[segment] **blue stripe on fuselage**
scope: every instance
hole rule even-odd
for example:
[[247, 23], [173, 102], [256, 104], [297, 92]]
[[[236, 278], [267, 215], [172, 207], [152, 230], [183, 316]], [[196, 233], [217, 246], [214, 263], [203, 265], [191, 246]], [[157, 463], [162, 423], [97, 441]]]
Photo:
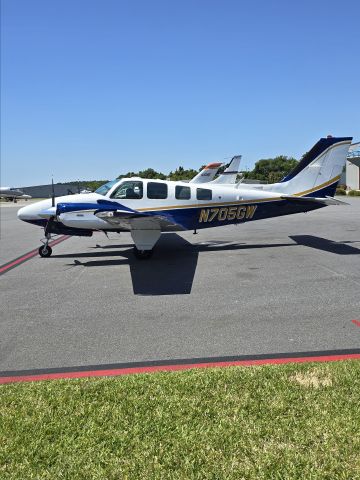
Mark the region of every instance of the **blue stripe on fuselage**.
[[315, 197], [324, 198], [328, 196], [333, 197], [334, 197], [339, 180], [319, 190], [310, 193], [304, 196]]
[[[324, 206], [320, 204], [295, 204], [286, 200], [273, 201], [244, 204], [240, 204], [236, 203], [224, 206], [218, 206], [189, 208], [147, 212], [151, 215], [158, 216], [165, 218], [171, 222], [179, 225], [187, 230], [208, 228], [233, 224], [239, 224], [254, 220], [258, 220], [263, 219], [315, 210]], [[235, 210], [229, 211], [232, 207], [244, 218], [237, 218], [229, 221], [227, 217]], [[202, 210], [209, 211], [208, 216], [201, 213]], [[253, 206], [255, 211], [251, 214]], [[249, 218], [247, 216], [249, 211]]]
[[131, 213], [136, 213], [136, 211], [117, 202], [99, 199], [96, 203], [82, 203], [62, 202], [57, 204], [56, 214], [59, 215], [63, 213], [68, 213], [78, 211], [94, 210], [99, 211], [113, 211], [120, 210], [125, 211]]

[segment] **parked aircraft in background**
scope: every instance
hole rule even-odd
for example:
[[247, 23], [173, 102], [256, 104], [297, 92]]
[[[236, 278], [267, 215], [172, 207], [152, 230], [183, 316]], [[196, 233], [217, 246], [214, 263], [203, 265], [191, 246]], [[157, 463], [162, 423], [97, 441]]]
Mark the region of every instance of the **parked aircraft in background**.
[[0, 187], [0, 197], [8, 199], [9, 201], [13, 201], [16, 202], [18, 198], [24, 199], [28, 199], [33, 198], [29, 195], [24, 194], [24, 192], [19, 189], [7, 187]]
[[210, 163], [199, 172], [194, 178], [189, 181], [189, 183], [211, 183], [231, 184], [236, 182], [236, 178], [239, 171], [239, 167], [241, 158], [241, 154], [240, 156], [234, 156], [231, 161], [228, 167], [214, 180], [215, 177], [220, 167], [224, 164], [220, 163]]
[[19, 210], [18, 215], [19, 219], [45, 228], [46, 241], [39, 251], [40, 256], [51, 256], [51, 249], [48, 244], [52, 234], [91, 236], [94, 231], [130, 231], [135, 245], [134, 252], [137, 258], [149, 258], [162, 232], [195, 230], [232, 224], [240, 224], [251, 221], [309, 211], [329, 205], [344, 203], [333, 198], [345, 163], [352, 137], [321, 138], [292, 171], [282, 180], [276, 184], [261, 185], [262, 189], [252, 188], [240, 183], [225, 184], [215, 180], [201, 185], [179, 181], [167, 181], [137, 178], [125, 178], [107, 183], [91, 194], [60, 197], [42, 201]]
[[[188, 183], [208, 183], [213, 181], [220, 167], [224, 165], [223, 163], [210, 163], [204, 167], [201, 171], [190, 180], [189, 179]], [[236, 175], [240, 172], [238, 172], [241, 156], [236, 156], [232, 158], [232, 159], [228, 167], [216, 180], [217, 182], [222, 183], [235, 183]], [[90, 189], [83, 189], [78, 193], [84, 194], [93, 193]], [[230, 173], [232, 176], [228, 176]], [[235, 172], [235, 176], [233, 175]]]

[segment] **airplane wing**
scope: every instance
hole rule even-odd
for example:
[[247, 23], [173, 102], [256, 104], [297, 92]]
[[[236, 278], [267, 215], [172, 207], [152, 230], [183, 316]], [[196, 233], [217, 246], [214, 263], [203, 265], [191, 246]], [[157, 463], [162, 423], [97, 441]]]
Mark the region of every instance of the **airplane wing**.
[[282, 195], [281, 198], [295, 203], [312, 203], [326, 205], [349, 205], [348, 203], [328, 196], [323, 198], [313, 197], [301, 197], [293, 195]]
[[[141, 212], [127, 207], [117, 202], [101, 199], [94, 203], [59, 203], [56, 208], [56, 215], [59, 216], [64, 213], [87, 211], [93, 211], [95, 216], [105, 221], [110, 225], [114, 227], [125, 228], [129, 228], [138, 230], [143, 225], [146, 230], [150, 229], [154, 229], [155, 224], [159, 227], [179, 227], [181, 229], [186, 229], [186, 226], [173, 218], [171, 214], [161, 213], [163, 214], [157, 214], [146, 212]], [[151, 224], [151, 228], [146, 228], [150, 226]]]
[[223, 163], [211, 163], [207, 165], [192, 179], [191, 179], [189, 183], [194, 183], [198, 184], [203, 183], [207, 183], [213, 180], [218, 170], [222, 164]]

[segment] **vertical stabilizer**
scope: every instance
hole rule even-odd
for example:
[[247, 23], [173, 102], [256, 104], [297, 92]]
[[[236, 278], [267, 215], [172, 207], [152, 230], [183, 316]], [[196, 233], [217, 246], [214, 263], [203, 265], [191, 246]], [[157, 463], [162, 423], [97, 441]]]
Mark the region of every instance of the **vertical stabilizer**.
[[229, 165], [221, 175], [211, 182], [213, 184], [235, 184], [236, 182], [237, 176], [239, 172], [239, 167], [242, 156], [238, 155], [233, 157]]
[[207, 183], [213, 180], [218, 170], [222, 164], [223, 163], [210, 163], [203, 168], [193, 179], [191, 179], [189, 183], [196, 183], [198, 184], [203, 183]]
[[306, 153], [298, 164], [280, 183], [272, 185], [272, 190], [290, 194], [300, 194], [316, 196], [334, 196], [337, 185], [346, 162], [347, 153], [353, 137], [330, 137], [320, 139], [309, 152]]

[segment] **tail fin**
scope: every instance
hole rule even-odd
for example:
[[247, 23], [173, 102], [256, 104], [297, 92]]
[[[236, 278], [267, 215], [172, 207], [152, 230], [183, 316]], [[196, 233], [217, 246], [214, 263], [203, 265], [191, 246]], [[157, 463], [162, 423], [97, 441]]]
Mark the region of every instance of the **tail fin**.
[[297, 166], [284, 178], [276, 185], [276, 190], [285, 193], [312, 196], [318, 197], [333, 196], [345, 165], [347, 153], [353, 137], [330, 137], [320, 139], [304, 156]]
[[239, 172], [239, 167], [242, 156], [240, 155], [238, 156], [234, 156], [231, 161], [229, 165], [221, 175], [211, 182], [213, 184], [234, 184], [236, 183], [236, 179]]
[[189, 183], [207, 183], [211, 181], [215, 176], [222, 163], [212, 163], [207, 165], [206, 166], [206, 167], [201, 170], [195, 177], [191, 179]]

